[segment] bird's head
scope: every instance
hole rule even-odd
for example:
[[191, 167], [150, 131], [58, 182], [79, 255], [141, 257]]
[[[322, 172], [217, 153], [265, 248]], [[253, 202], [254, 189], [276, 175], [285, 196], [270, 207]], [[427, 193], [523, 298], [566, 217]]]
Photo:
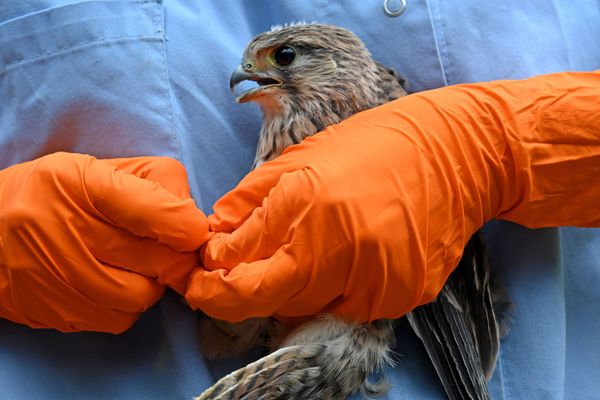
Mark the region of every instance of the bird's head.
[[257, 86], [243, 92], [235, 100], [240, 103], [253, 101], [259, 104], [263, 112], [263, 122], [256, 161], [260, 163], [275, 157], [288, 146], [299, 142], [304, 138], [344, 119], [355, 113], [387, 102], [405, 94], [402, 83], [393, 72], [376, 63], [360, 39], [350, 31], [336, 26], [319, 24], [294, 24], [286, 26], [279, 26], [254, 38], [244, 51], [242, 62], [231, 75], [230, 84], [232, 91], [237, 84], [247, 80], [256, 82]]

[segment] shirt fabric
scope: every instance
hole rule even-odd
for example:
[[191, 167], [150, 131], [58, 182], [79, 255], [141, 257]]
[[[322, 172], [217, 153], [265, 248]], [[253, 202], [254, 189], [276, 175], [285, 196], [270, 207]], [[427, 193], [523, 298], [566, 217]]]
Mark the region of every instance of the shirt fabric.
[[[332, 23], [352, 30], [364, 41], [376, 60], [394, 69], [409, 82], [409, 91], [418, 91], [457, 83], [516, 78], [568, 70], [600, 69], [600, 8], [595, 0], [565, 2], [409, 1], [405, 13], [394, 19], [384, 14], [381, 0], [353, 2], [319, 0], [275, 2], [266, 0], [190, 1], [183, 0], [97, 1], [0, 1], [0, 6], [0, 168], [60, 150], [88, 153], [98, 157], [161, 155], [179, 158], [187, 168], [193, 195], [199, 207], [209, 214], [214, 201], [236, 184], [252, 164], [261, 118], [258, 106], [236, 104], [228, 88], [229, 75], [241, 60], [242, 51], [252, 37], [276, 24], [298, 21]], [[531, 230], [505, 222], [492, 222], [484, 228], [493, 265], [513, 301], [511, 332], [502, 342], [499, 360], [489, 388], [494, 399], [594, 399], [600, 391], [600, 348], [596, 339], [600, 329], [600, 230], [570, 228]], [[233, 360], [206, 362], [197, 346], [197, 316], [173, 295], [167, 295], [127, 332], [117, 336], [95, 333], [65, 334], [47, 330], [35, 330], [0, 320], [0, 399], [160, 399], [188, 399], [204, 390], [219, 377], [257, 357], [257, 353]], [[387, 372], [393, 386], [387, 398], [441, 399], [446, 397], [419, 341], [410, 331], [398, 331], [399, 366]]]

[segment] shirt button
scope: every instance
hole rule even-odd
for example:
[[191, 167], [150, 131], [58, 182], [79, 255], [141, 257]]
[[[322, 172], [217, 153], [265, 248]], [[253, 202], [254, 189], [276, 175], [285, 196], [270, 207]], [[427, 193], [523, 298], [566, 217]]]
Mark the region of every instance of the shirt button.
[[405, 11], [406, 7], [406, 0], [384, 0], [383, 5], [384, 13], [389, 17], [397, 17], [401, 15]]

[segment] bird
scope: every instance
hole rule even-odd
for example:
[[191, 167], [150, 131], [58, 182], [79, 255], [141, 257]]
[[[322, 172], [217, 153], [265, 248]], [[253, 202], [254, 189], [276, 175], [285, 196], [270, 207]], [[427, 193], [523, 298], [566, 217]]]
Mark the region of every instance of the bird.
[[[253, 169], [281, 154], [286, 148], [352, 115], [407, 95], [406, 81], [390, 69], [375, 61], [361, 39], [349, 30], [335, 25], [302, 22], [276, 26], [253, 38], [244, 51], [241, 64], [237, 66], [230, 78], [231, 91], [243, 81], [253, 81], [257, 85], [236, 96], [237, 103], [254, 102], [260, 106], [263, 117]], [[256, 318], [236, 324], [211, 319], [205, 320], [200, 330], [201, 346], [209, 357], [221, 357], [242, 352], [255, 345], [267, 346], [273, 352], [221, 379], [195, 399], [344, 399], [357, 391], [372, 397], [383, 396], [391, 386], [382, 375], [385, 368], [396, 364], [394, 328], [403, 321], [379, 320], [368, 323], [349, 322], [333, 315], [319, 315], [297, 328], [286, 327], [273, 318]], [[462, 258], [437, 298], [430, 303], [418, 307], [406, 315], [405, 321], [421, 340], [447, 394], [450, 399], [489, 399], [487, 384], [497, 361], [500, 339], [504, 334], [503, 318], [509, 306], [501, 287], [494, 284], [483, 236], [477, 231], [466, 245]], [[372, 380], [374, 374], [381, 379]]]

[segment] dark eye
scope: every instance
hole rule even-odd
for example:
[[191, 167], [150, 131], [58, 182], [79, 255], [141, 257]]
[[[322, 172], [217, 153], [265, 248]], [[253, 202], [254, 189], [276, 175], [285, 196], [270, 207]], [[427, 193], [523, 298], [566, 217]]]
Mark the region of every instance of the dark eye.
[[296, 51], [292, 47], [288, 46], [284, 46], [277, 48], [273, 54], [273, 58], [276, 63], [281, 66], [286, 66], [292, 63], [296, 56]]

